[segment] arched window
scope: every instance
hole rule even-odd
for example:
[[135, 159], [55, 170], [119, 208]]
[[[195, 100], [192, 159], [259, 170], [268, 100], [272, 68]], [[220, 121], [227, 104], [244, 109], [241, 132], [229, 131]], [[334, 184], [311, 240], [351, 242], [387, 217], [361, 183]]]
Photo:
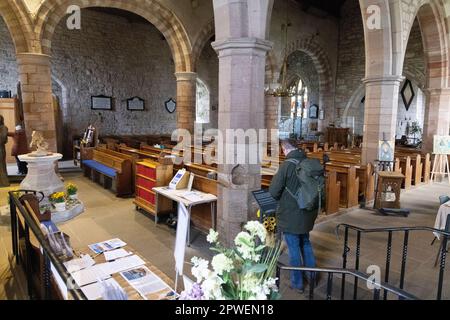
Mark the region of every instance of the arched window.
[[297, 117], [302, 117], [302, 105], [301, 103], [303, 98], [303, 118], [307, 118], [307, 108], [306, 108], [309, 97], [308, 93], [308, 89], [305, 85], [303, 81], [300, 79], [299, 81], [294, 84], [291, 88], [291, 92], [297, 93], [291, 98], [291, 103], [292, 109], [291, 116], [293, 119], [295, 112], [295, 108], [297, 102]]
[[196, 122], [205, 124], [210, 122], [210, 94], [208, 88], [205, 83], [201, 80], [197, 78], [196, 101]]

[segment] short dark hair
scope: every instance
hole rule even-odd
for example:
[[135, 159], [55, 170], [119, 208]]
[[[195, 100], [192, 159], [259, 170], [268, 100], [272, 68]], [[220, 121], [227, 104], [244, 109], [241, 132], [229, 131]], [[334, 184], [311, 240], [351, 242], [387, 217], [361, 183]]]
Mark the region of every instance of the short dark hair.
[[297, 149], [297, 141], [294, 139], [284, 139], [282, 140], [281, 141], [281, 146], [286, 149]]

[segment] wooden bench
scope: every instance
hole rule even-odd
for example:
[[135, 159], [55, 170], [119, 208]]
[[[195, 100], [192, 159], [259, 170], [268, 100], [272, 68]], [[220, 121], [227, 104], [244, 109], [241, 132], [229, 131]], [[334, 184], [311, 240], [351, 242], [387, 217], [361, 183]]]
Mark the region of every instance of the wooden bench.
[[133, 193], [133, 187], [132, 183], [133, 179], [132, 174], [132, 160], [118, 155], [114, 155], [104, 150], [98, 149], [93, 150], [93, 155], [92, 159], [84, 160], [83, 165], [84, 175], [95, 182], [102, 184], [105, 189], [112, 189], [119, 197], [130, 195]]
[[337, 181], [339, 181], [341, 189], [339, 201], [341, 207], [348, 208], [356, 207], [359, 203], [359, 178], [357, 175], [356, 166], [347, 164], [342, 164], [330, 162], [326, 164], [325, 168], [327, 172], [336, 172], [337, 176]]
[[340, 208], [340, 189], [341, 183], [337, 179], [337, 172], [331, 169], [326, 175], [326, 206], [325, 210], [327, 215], [333, 214], [339, 212]]

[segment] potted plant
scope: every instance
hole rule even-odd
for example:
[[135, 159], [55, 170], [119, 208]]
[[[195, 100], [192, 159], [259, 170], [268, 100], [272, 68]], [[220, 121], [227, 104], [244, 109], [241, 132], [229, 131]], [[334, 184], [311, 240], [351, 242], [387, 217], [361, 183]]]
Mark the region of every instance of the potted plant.
[[73, 183], [69, 183], [67, 186], [66, 190], [68, 195], [71, 200], [75, 200], [79, 197], [77, 197], [78, 187]]
[[277, 281], [275, 277], [277, 261], [281, 253], [281, 241], [273, 241], [263, 224], [256, 221], [250, 221], [244, 226], [244, 230], [237, 235], [234, 241], [235, 248], [225, 248], [218, 240], [218, 233], [211, 230], [206, 240], [214, 246], [210, 249], [217, 253], [210, 262], [195, 256], [192, 260], [192, 275], [196, 278], [196, 282], [189, 291], [184, 291], [180, 296], [180, 300], [258, 300], [279, 299]]
[[65, 193], [63, 192], [57, 192], [50, 195], [50, 200], [53, 204], [54, 205], [57, 212], [61, 212], [66, 210], [65, 195]]

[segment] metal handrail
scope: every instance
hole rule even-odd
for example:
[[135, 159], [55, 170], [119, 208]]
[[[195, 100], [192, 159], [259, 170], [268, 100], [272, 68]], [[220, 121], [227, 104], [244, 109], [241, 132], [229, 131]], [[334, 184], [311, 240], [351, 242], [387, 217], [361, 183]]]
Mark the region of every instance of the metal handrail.
[[[359, 271], [359, 266], [361, 251], [361, 234], [378, 233], [384, 233], [388, 235], [386, 253], [386, 265], [384, 282], [388, 283], [390, 275], [391, 261], [392, 257], [393, 233], [403, 233], [402, 255], [400, 275], [400, 289], [404, 288], [406, 273], [406, 267], [408, 254], [409, 238], [410, 232], [421, 231], [427, 231], [442, 236], [442, 241], [438, 256], [436, 259], [440, 259], [437, 289], [437, 300], [441, 300], [443, 291], [443, 283], [446, 264], [447, 252], [447, 242], [450, 238], [450, 233], [447, 226], [445, 230], [424, 226], [391, 227], [375, 228], [363, 228], [343, 223], [336, 226], [335, 233], [339, 240], [339, 229], [344, 227], [344, 241], [343, 262], [342, 266], [345, 270], [347, 267], [347, 256], [350, 251], [349, 242], [349, 229], [357, 232], [356, 247], [355, 269]], [[342, 280], [342, 289], [341, 296], [344, 296], [345, 286], [345, 274]], [[354, 287], [356, 297], [356, 291], [358, 279], [359, 278], [355, 277]], [[386, 299], [387, 291], [384, 294], [384, 299]], [[450, 220], [446, 220], [448, 225]], [[432, 245], [435, 240], [433, 240]]]
[[394, 232], [417, 231], [429, 231], [433, 233], [437, 233], [445, 236], [450, 237], [450, 232], [445, 231], [441, 229], [437, 229], [430, 227], [423, 226], [403, 227], [395, 227], [373, 228], [363, 228], [343, 223], [336, 226], [336, 230], [335, 231], [337, 236], [339, 237], [339, 229], [342, 227], [348, 228], [357, 231], [364, 233], [388, 232]]
[[[372, 280], [370, 276], [360, 271], [352, 269], [334, 268], [300, 267], [293, 267], [287, 266], [281, 263], [278, 263], [277, 268], [277, 278], [280, 279], [279, 274], [280, 270], [293, 271], [299, 271], [315, 273], [320, 273], [337, 274], [351, 276], [372, 284], [377, 289], [373, 289], [375, 292], [375, 298], [381, 290], [385, 290], [385, 292], [389, 292], [403, 299], [408, 300], [418, 300], [419, 298], [401, 289], [384, 282], [377, 283]], [[329, 277], [329, 281], [327, 290], [331, 291], [332, 287], [329, 283], [332, 281], [332, 277]], [[330, 300], [331, 298], [330, 292], [326, 293]], [[310, 286], [310, 290], [313, 290], [314, 286]], [[315, 279], [311, 279], [311, 283], [313, 283]], [[312, 295], [310, 291], [310, 296], [312, 299]]]
[[[25, 193], [32, 193], [36, 194], [36, 191], [24, 190], [8, 191], [10, 202], [11, 217], [13, 244], [13, 250], [15, 255], [18, 255], [17, 221], [17, 213], [18, 211], [25, 221], [25, 229], [26, 245], [29, 246], [29, 229], [34, 234], [41, 247], [44, 258], [44, 268], [48, 269], [50, 262], [61, 278], [66, 284], [71, 283], [72, 278], [56, 254], [47, 241], [40, 227], [35, 220], [23, 206], [17, 196], [18, 194]], [[68, 288], [72, 297], [76, 300], [87, 300], [87, 298], [81, 290], [72, 288]], [[46, 272], [50, 275], [50, 270], [43, 270]], [[27, 274], [27, 278], [31, 275]], [[30, 288], [28, 288], [30, 294]]]

